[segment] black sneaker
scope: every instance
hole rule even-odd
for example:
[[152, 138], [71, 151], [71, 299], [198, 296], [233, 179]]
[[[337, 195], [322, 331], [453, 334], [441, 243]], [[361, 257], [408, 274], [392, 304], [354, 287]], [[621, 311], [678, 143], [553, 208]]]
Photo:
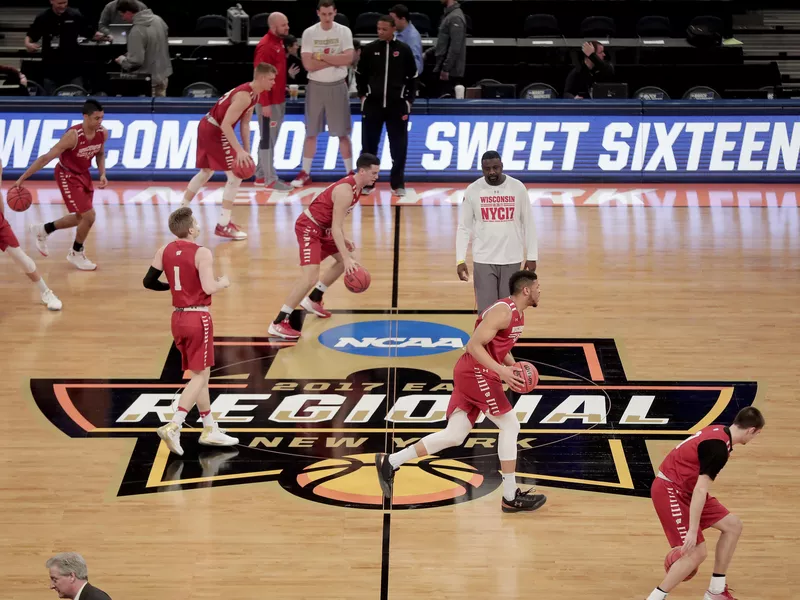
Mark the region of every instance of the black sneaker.
[[532, 488], [524, 492], [517, 488], [514, 500], [510, 501], [506, 500], [504, 496], [502, 499], [502, 511], [507, 513], [520, 512], [531, 512], [536, 510], [543, 506], [546, 502], [546, 497], [542, 494], [534, 494], [535, 488]]
[[377, 453], [375, 456], [375, 463], [378, 475], [380, 485], [386, 498], [390, 498], [392, 493], [392, 487], [394, 476], [396, 469], [389, 463], [389, 455], [385, 453]]

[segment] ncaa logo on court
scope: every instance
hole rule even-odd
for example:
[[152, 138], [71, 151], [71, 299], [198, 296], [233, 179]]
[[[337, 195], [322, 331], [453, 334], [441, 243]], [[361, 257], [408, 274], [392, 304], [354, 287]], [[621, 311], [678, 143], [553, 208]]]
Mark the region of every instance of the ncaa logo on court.
[[470, 338], [466, 332], [457, 328], [437, 323], [409, 320], [377, 320], [375, 321], [356, 322], [332, 328], [322, 333], [318, 339], [323, 346], [342, 352], [356, 355], [382, 357], [413, 357], [438, 354], [462, 349]]

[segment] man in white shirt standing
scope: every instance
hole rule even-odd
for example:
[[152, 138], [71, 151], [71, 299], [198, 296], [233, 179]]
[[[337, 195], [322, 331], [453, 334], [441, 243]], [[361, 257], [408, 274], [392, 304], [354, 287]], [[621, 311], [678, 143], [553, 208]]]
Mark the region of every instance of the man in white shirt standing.
[[63, 552], [52, 557], [45, 563], [49, 571], [51, 584], [50, 588], [58, 593], [59, 598], [66, 598], [72, 600], [111, 600], [109, 595], [88, 583], [88, 569], [85, 561], [80, 554], [73, 552]]
[[353, 63], [354, 49], [351, 29], [334, 21], [336, 10], [334, 0], [319, 0], [317, 13], [321, 22], [306, 29], [302, 35], [301, 54], [302, 63], [308, 74], [308, 84], [305, 99], [305, 113], [306, 135], [303, 153], [302, 170], [292, 182], [292, 187], [299, 188], [311, 183], [310, 171], [316, 151], [317, 137], [323, 131], [327, 122], [329, 135], [339, 137], [339, 147], [347, 175], [353, 171], [352, 147], [350, 138], [351, 122], [347, 77], [349, 68]]
[[504, 174], [500, 154], [495, 151], [488, 151], [483, 154], [481, 161], [484, 176], [471, 184], [465, 191], [456, 241], [457, 274], [462, 281], [469, 281], [469, 271], [466, 261], [467, 250], [471, 237], [474, 272], [474, 287], [479, 314], [498, 300], [509, 295], [508, 285], [511, 275], [519, 269], [524, 260], [523, 270], [535, 271], [538, 257], [538, 243], [533, 214], [527, 190], [523, 182]]

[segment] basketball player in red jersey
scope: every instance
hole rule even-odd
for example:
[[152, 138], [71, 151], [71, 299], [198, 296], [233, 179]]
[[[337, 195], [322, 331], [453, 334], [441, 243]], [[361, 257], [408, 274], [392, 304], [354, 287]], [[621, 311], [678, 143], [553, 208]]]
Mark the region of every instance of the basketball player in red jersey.
[[[190, 208], [184, 207], [172, 213], [169, 219], [169, 229], [178, 238], [157, 251], [152, 264], [143, 281], [144, 287], [157, 291], [171, 290], [174, 309], [171, 328], [175, 343], [182, 356], [182, 369], [191, 371], [192, 376], [181, 395], [177, 409], [171, 421], [157, 430], [158, 434], [174, 454], [183, 455], [183, 450], [180, 444], [180, 431], [189, 411], [196, 403], [203, 422], [203, 430], [199, 440], [200, 444], [212, 446], [231, 446], [238, 443], [238, 439], [228, 435], [218, 427], [211, 413], [209, 390], [210, 367], [214, 365], [213, 326], [209, 310], [212, 295], [228, 287], [230, 283], [226, 276], [214, 279], [212, 251], [196, 244], [194, 240], [199, 236], [200, 230]], [[162, 282], [158, 279], [165, 270], [168, 284]]]
[[745, 445], [760, 433], [765, 423], [763, 415], [755, 407], [747, 407], [738, 412], [731, 426], [713, 425], [702, 429], [673, 449], [664, 459], [651, 488], [651, 498], [671, 547], [682, 547], [682, 555], [671, 567], [663, 581], [649, 596], [647, 600], [664, 600], [670, 592], [702, 563], [708, 555], [702, 530], [711, 527], [722, 532], [716, 547], [714, 569], [709, 588], [703, 600], [734, 600], [726, 584], [726, 573], [742, 530], [742, 521], [730, 512], [715, 498], [708, 493], [717, 475], [727, 462], [735, 444]]
[[401, 465], [416, 458], [438, 453], [445, 449], [462, 444], [474, 426], [480, 414], [484, 413], [499, 429], [498, 449], [503, 481], [503, 494], [501, 505], [503, 512], [534, 511], [546, 503], [546, 496], [532, 493], [533, 489], [523, 492], [517, 487], [515, 477], [517, 450], [517, 438], [520, 428], [518, 418], [504, 392], [502, 382], [506, 382], [512, 390], [519, 391], [524, 383], [511, 367], [515, 361], [510, 351], [524, 330], [524, 309], [538, 306], [540, 290], [536, 272], [523, 270], [512, 274], [509, 284], [511, 296], [498, 301], [481, 313], [477, 320], [475, 329], [466, 347], [466, 351], [459, 359], [454, 367], [452, 392], [447, 412], [448, 423], [444, 430], [426, 436], [420, 442], [390, 455], [382, 453], [376, 454], [376, 466], [380, 483], [386, 497], [390, 497], [394, 475]]
[[[295, 231], [300, 250], [300, 264], [303, 275], [295, 285], [274, 322], [270, 324], [268, 331], [270, 335], [288, 339], [297, 339], [302, 335], [289, 324], [289, 316], [297, 305], [322, 318], [329, 318], [332, 314], [323, 308], [322, 295], [343, 273], [350, 273], [359, 267], [351, 255], [356, 246], [344, 235], [344, 220], [358, 201], [364, 187], [373, 186], [379, 175], [380, 160], [372, 154], [364, 153], [357, 160], [355, 173], [335, 182], [318, 195], [296, 220]], [[320, 262], [329, 256], [333, 256], [336, 262], [320, 277]], [[314, 287], [309, 296], [305, 296]]]
[[[231, 220], [233, 205], [242, 181], [231, 172], [235, 164], [240, 165], [253, 162], [250, 152], [250, 124], [255, 106], [261, 93], [272, 89], [277, 72], [274, 66], [266, 63], [261, 63], [255, 68], [253, 81], [240, 85], [223, 95], [206, 115], [201, 120], [198, 127], [196, 165], [200, 170], [191, 180], [184, 194], [183, 207], [188, 206], [201, 187], [206, 184], [215, 171], [224, 171], [227, 178], [223, 191], [223, 208], [214, 233], [220, 237], [243, 241], [248, 235]], [[242, 140], [241, 145], [237, 138], [234, 129], [239, 124]]]
[[[41, 296], [42, 303], [46, 305], [49, 310], [58, 311], [62, 309], [62, 303], [47, 286], [44, 280], [38, 273], [35, 263], [19, 246], [19, 242], [4, 215], [3, 204], [0, 200], [0, 252], [6, 253], [14, 262], [18, 264], [29, 279], [36, 284]], [[2, 180], [2, 172], [3, 168], [2, 161], [0, 161], [0, 180]]]
[[105, 188], [107, 184], [105, 165], [104, 144], [109, 135], [102, 125], [104, 110], [100, 103], [94, 100], [87, 100], [82, 107], [83, 122], [68, 129], [54, 147], [47, 153], [39, 157], [15, 183], [15, 187], [21, 186], [23, 182], [55, 159], [60, 159], [53, 172], [64, 202], [71, 214], [49, 223], [31, 225], [30, 230], [37, 238], [37, 248], [43, 256], [48, 256], [47, 238], [54, 230], [77, 227], [73, 248], [66, 259], [81, 270], [93, 271], [97, 266], [87, 258], [84, 249], [84, 243], [96, 217], [93, 205], [93, 195], [94, 189], [90, 172], [92, 160], [96, 157], [99, 174], [99, 188]]

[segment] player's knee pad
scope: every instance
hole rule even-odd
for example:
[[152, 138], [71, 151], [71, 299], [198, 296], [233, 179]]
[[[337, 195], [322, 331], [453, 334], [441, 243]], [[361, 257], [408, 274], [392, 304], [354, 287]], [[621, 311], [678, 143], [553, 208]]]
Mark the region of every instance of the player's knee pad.
[[8, 247], [6, 251], [13, 261], [19, 265], [25, 274], [30, 274], [36, 271], [36, 264], [26, 253], [19, 248]]
[[210, 179], [213, 174], [213, 171], [209, 169], [202, 169], [196, 173], [190, 181], [187, 187], [195, 195]]
[[503, 415], [491, 417], [492, 422], [497, 425], [500, 430], [498, 437], [498, 456], [501, 461], [508, 461], [515, 460], [517, 456], [517, 444], [520, 425], [515, 412], [513, 410]]
[[464, 411], [457, 411], [452, 414], [445, 431], [448, 436], [448, 440], [453, 442], [452, 445], [459, 445], [463, 443], [472, 429], [472, 424]]
[[223, 201], [234, 201], [242, 180], [234, 175], [231, 170], [226, 172], [227, 177], [227, 181], [223, 189]]

